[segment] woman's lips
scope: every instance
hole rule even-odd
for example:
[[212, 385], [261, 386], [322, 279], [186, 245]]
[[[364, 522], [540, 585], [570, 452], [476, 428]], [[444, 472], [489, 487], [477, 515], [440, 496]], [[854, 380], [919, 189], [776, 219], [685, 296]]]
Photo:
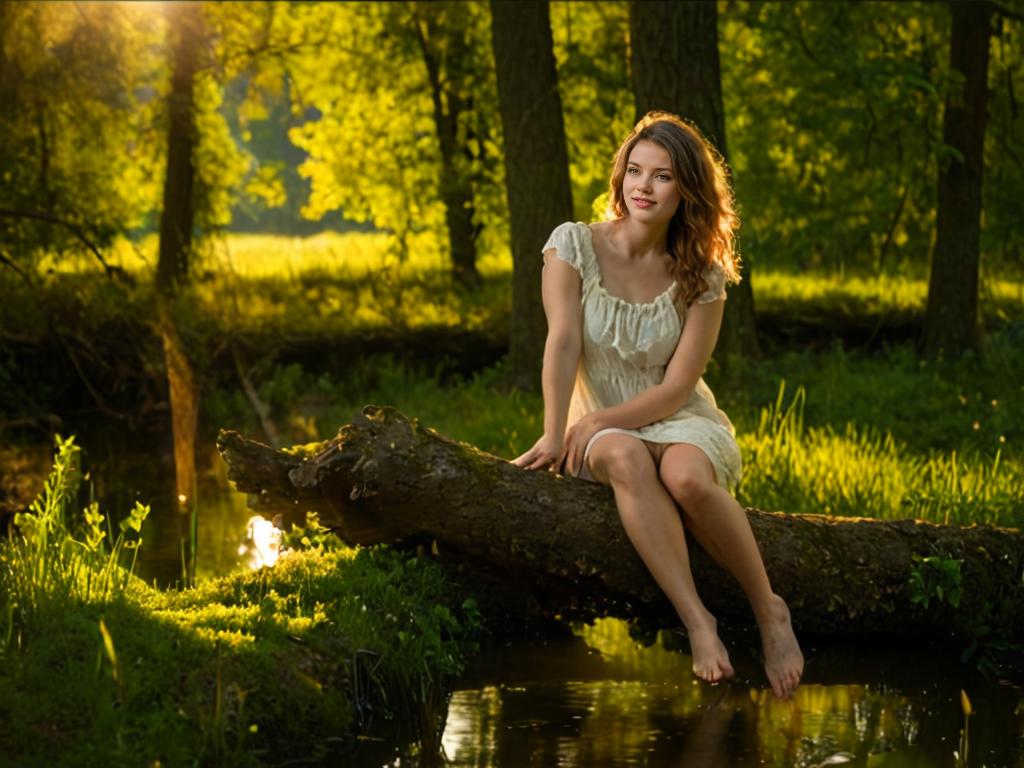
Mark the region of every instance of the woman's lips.
[[632, 198], [635, 205], [640, 208], [647, 208], [653, 206], [654, 202], [639, 198]]

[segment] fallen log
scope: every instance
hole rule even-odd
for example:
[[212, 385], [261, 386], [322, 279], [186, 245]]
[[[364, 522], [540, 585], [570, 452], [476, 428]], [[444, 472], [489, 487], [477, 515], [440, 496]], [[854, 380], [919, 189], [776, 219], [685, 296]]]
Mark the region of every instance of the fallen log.
[[[441, 556], [469, 565], [488, 588], [498, 588], [509, 610], [584, 619], [606, 614], [639, 619], [653, 626], [678, 626], [678, 619], [631, 545], [620, 523], [609, 487], [548, 472], [529, 472], [466, 444], [455, 442], [387, 407], [369, 406], [334, 439], [301, 448], [278, 451], [229, 431], [220, 431], [217, 446], [229, 468], [228, 476], [258, 512], [283, 515], [286, 522], [301, 522], [312, 509], [349, 544], [437, 545]], [[1024, 638], [1024, 536], [1019, 530], [982, 526], [945, 526], [910, 520], [893, 521], [772, 512], [746, 509], [775, 590], [789, 601], [798, 631], [821, 636], [925, 635], [935, 638], [994, 636]], [[749, 623], [750, 609], [737, 584], [691, 539], [692, 565], [699, 590], [712, 612]]]

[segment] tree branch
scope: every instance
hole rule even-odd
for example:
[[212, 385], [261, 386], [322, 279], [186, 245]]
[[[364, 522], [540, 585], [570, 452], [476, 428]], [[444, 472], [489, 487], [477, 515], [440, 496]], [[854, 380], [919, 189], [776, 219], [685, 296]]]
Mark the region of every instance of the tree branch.
[[994, 12], [1007, 18], [1019, 21], [1024, 21], [1024, 14], [1012, 10], [997, 3], [992, 3]]
[[0, 206], [0, 217], [35, 220], [59, 225], [68, 229], [90, 250], [105, 269], [108, 278], [113, 279], [119, 274], [123, 275], [123, 271], [110, 265], [106, 262], [98, 248], [85, 234], [80, 227], [57, 216], [44, 212], [4, 208]]

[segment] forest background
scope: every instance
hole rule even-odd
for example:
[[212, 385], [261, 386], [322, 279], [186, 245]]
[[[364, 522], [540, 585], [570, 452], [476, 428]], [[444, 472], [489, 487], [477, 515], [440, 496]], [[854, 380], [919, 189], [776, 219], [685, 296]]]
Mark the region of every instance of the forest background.
[[[495, 60], [506, 29], [483, 3], [179, 4], [25, 2], [0, 6], [0, 262], [5, 300], [0, 308], [0, 424], [9, 440], [25, 444], [53, 431], [116, 430], [177, 458], [176, 498], [195, 499], [194, 457], [222, 426], [240, 426], [278, 445], [326, 436], [368, 399], [389, 400], [449, 434], [510, 457], [539, 429], [538, 371], [544, 331], [539, 302], [539, 246], [554, 224], [603, 217], [610, 156], [639, 114], [656, 105], [690, 116], [727, 156], [739, 205], [745, 281], [732, 292], [726, 329], [708, 376], [751, 437], [766, 409], [799, 391], [800, 426], [820, 427], [868, 465], [909, 461], [909, 476], [936, 473], [961, 491], [953, 519], [1017, 522], [1020, 509], [1004, 497], [1007, 468], [1019, 469], [1022, 272], [1021, 16], [1014, 4], [694, 3], [659, 20], [659, 4], [552, 3], [516, 45], [539, 54]], [[791, 509], [856, 510], [865, 507], [851, 477], [838, 477], [823, 491], [807, 467], [787, 470], [793, 487], [761, 482], [755, 459], [741, 494], [748, 503]], [[924, 490], [878, 490], [871, 514], [936, 516]], [[517, 84], [540, 81], [533, 110], [513, 110]], [[971, 496], [956, 457], [977, 462]], [[980, 481], [1001, 467], [1003, 482]]]
[[[725, 330], [706, 377], [735, 424], [745, 461], [739, 500], [762, 509], [1021, 526], [1024, 521], [1024, 142], [1020, 98], [1024, 81], [1024, 3], [745, 3], [716, 3], [551, 2], [237, 3], [0, 3], [0, 494], [5, 528], [41, 491], [57, 434], [75, 434], [84, 471], [70, 481], [77, 448], [61, 445], [41, 503], [61, 520], [48, 544], [24, 513], [0, 549], [0, 752], [73, 761], [174, 758], [213, 764], [253, 764], [253, 744], [274, 758], [357, 731], [362, 704], [328, 682], [361, 671], [322, 664], [318, 649], [347, 643], [380, 655], [380, 701], [429, 700], [460, 668], [479, 618], [445, 578], [385, 551], [294, 559], [271, 575], [240, 576], [234, 554], [249, 512], [230, 490], [213, 440], [227, 426], [280, 447], [329, 437], [367, 403], [392, 405], [443, 433], [508, 459], [527, 448], [543, 426], [539, 374], [544, 327], [539, 301], [540, 246], [557, 223], [603, 218], [611, 155], [642, 113], [662, 107], [694, 121], [728, 160], [739, 208], [745, 281], [730, 291]], [[84, 588], [106, 530], [138, 531], [152, 504], [140, 561], [147, 582], [198, 584], [197, 590], [146, 591], [113, 568], [129, 550], [116, 550]], [[283, 676], [299, 680], [276, 699], [239, 693]], [[385, 619], [397, 615], [415, 628], [403, 639]], [[314, 669], [331, 695], [307, 683]], [[326, 551], [322, 530], [307, 536]], [[295, 654], [296, 635], [312, 643]]]

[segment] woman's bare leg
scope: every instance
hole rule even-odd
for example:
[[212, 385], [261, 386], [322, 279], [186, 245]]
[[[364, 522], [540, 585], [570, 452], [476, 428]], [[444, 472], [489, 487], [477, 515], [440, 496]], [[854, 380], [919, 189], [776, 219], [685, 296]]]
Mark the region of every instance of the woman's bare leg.
[[695, 674], [706, 681], [715, 682], [735, 674], [727, 652], [717, 633], [717, 622], [701, 601], [693, 581], [682, 523], [676, 505], [660, 481], [653, 458], [643, 441], [629, 435], [609, 434], [600, 438], [593, 444], [588, 457], [589, 470], [598, 481], [612, 486], [621, 520], [629, 538], [661, 588], [669, 598], [687, 629], [690, 640]]
[[686, 525], [710, 554], [735, 577], [749, 599], [762, 636], [766, 672], [775, 694], [780, 697], [789, 697], [798, 685], [803, 669], [803, 657], [792, 629], [789, 610], [784, 600], [773, 592], [755, 539], [745, 512], [738, 502], [724, 489], [715, 482], [714, 468], [702, 450], [693, 445], [673, 444], [663, 450], [659, 465], [659, 476], [671, 496], [682, 508]]

